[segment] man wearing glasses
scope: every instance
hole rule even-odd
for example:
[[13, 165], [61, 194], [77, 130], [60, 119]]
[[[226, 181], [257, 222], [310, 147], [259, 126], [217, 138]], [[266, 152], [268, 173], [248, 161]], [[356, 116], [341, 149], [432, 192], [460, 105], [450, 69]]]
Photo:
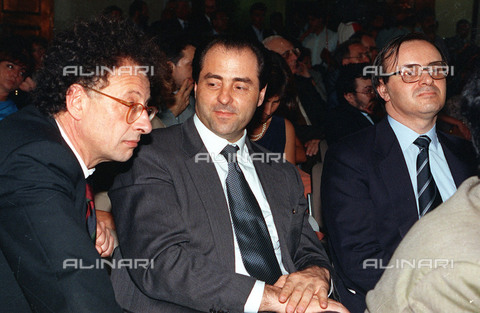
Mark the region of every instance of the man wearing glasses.
[[330, 145], [342, 138], [374, 124], [378, 122], [378, 119], [374, 112], [377, 105], [376, 93], [372, 85], [371, 74], [364, 73], [364, 69], [367, 64], [362, 62], [361, 64], [350, 64], [341, 68], [340, 75], [337, 84], [337, 94], [340, 105], [329, 111], [326, 120], [326, 125], [325, 130], [327, 142]]
[[[149, 106], [150, 88], [153, 82], [159, 81], [165, 85], [166, 65], [155, 45], [149, 43], [141, 32], [128, 22], [99, 19], [88, 22], [78, 22], [73, 29], [58, 34], [46, 56], [38, 81], [33, 104], [3, 120], [0, 124], [0, 249], [0, 308], [9, 312], [119, 312], [106, 268], [100, 265], [101, 257], [111, 256], [113, 248], [113, 238], [103, 222], [98, 222], [85, 179], [93, 172], [96, 165], [106, 161], [127, 161], [132, 155], [142, 135], [151, 132], [150, 120], [157, 112], [156, 108]], [[147, 71], [153, 69], [156, 77]]]
[[474, 174], [474, 156], [470, 142], [438, 132], [435, 127], [436, 117], [445, 102], [448, 68], [442, 53], [422, 35], [413, 33], [394, 39], [380, 53], [374, 63], [376, 70], [372, 85], [384, 100], [388, 116], [376, 125], [345, 138], [327, 151], [322, 180], [322, 210], [334, 266], [341, 280], [337, 285], [341, 300], [351, 312], [363, 312], [365, 308], [365, 295], [379, 280], [395, 249], [414, 223], [451, 196], [465, 179]]

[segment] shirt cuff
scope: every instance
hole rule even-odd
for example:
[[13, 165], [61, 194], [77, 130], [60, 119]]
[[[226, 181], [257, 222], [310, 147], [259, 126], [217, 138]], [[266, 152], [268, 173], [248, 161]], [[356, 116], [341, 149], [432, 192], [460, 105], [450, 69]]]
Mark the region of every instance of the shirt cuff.
[[260, 307], [261, 301], [262, 300], [265, 286], [265, 282], [257, 280], [255, 283], [253, 288], [248, 297], [244, 307], [244, 312], [247, 313], [257, 313]]

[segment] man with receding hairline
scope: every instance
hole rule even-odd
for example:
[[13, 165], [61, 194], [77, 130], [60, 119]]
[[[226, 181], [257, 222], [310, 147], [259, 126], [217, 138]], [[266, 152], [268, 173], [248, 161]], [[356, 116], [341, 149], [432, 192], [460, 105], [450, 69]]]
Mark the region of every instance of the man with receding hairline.
[[373, 79], [373, 86], [385, 102], [385, 108], [388, 116], [374, 126], [346, 137], [337, 144], [329, 147], [325, 160], [322, 179], [322, 211], [333, 263], [340, 278], [338, 289], [342, 303], [352, 312], [363, 312], [365, 308], [365, 294], [376, 285], [395, 249], [412, 225], [443, 201], [447, 200], [464, 180], [473, 174], [473, 154], [470, 142], [437, 131], [435, 125], [437, 115], [445, 103], [447, 67], [445, 59], [438, 48], [432, 44], [421, 34], [412, 33], [392, 40], [378, 55], [375, 64], [377, 72]]
[[117, 299], [125, 310], [133, 312], [290, 312], [316, 312], [331, 311], [346, 312], [342, 305], [327, 298], [330, 287], [331, 268], [326, 254], [308, 222], [307, 205], [301, 180], [295, 167], [282, 159], [270, 158], [271, 154], [248, 139], [245, 129], [256, 109], [263, 101], [266, 89], [266, 67], [262, 49], [248, 40], [227, 37], [217, 37], [195, 52], [193, 75], [195, 81], [196, 115], [182, 124], [154, 132], [149, 143], [142, 146], [129, 171], [118, 176], [110, 192], [120, 244], [115, 257], [150, 259], [154, 263], [148, 268], [113, 270], [112, 277]]

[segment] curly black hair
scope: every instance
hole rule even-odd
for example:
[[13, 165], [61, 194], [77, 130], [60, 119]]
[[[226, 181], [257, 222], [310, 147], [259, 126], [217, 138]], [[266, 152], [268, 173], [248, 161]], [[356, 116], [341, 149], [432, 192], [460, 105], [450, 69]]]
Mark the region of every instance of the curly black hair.
[[[36, 79], [37, 87], [34, 92], [34, 103], [44, 114], [53, 115], [66, 109], [66, 94], [69, 87], [73, 84], [78, 84], [88, 87], [93, 87], [99, 84], [103, 87], [108, 85], [109, 70], [97, 70], [100, 69], [113, 69], [128, 60], [140, 66], [147, 66], [154, 71], [149, 71], [147, 76], [152, 90], [152, 100], [159, 96], [164, 100], [171, 97], [173, 86], [170, 69], [167, 65], [165, 56], [153, 41], [131, 22], [127, 20], [121, 21], [100, 17], [88, 21], [78, 20], [71, 29], [62, 32], [57, 35], [48, 49], [44, 58], [44, 65]], [[67, 69], [74, 69], [73, 73]]]

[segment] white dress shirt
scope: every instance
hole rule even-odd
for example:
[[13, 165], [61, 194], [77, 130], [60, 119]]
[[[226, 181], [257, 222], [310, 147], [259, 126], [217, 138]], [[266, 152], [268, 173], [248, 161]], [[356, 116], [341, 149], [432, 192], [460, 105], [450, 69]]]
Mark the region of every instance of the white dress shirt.
[[[418, 204], [416, 166], [416, 162], [420, 149], [413, 142], [421, 135], [427, 135], [431, 140], [429, 147], [429, 161], [431, 172], [439, 191], [443, 201], [444, 202], [454, 194], [457, 189], [447, 162], [441, 145], [438, 139], [435, 126], [425, 134], [419, 134], [389, 116], [388, 115], [388, 120], [398, 140], [405, 159], [412, 184], [412, 186], [416, 196], [417, 206], [417, 211], [419, 211]], [[420, 219], [420, 212], [418, 212], [419, 216]]]
[[69, 147], [73, 152], [79, 162], [85, 177], [85, 179], [91, 175], [92, 175], [95, 170], [95, 168], [91, 169], [88, 169], [85, 163], [71, 142], [61, 126], [60, 125], [57, 120], [55, 120], [60, 131], [62, 137], [66, 142]]
[[[260, 207], [270, 235], [278, 263], [283, 275], [288, 274], [281, 261], [281, 252], [278, 234], [274, 222], [270, 207], [251, 159], [249, 153], [247, 146], [245, 145], [246, 131], [240, 139], [235, 143], [231, 143], [225, 139], [218, 136], [208, 129], [199, 119], [196, 114], [194, 117], [194, 123], [207, 150], [212, 159], [221, 182], [225, 197], [227, 199], [226, 179], [228, 172], [228, 163], [220, 153], [227, 144], [235, 145], [239, 147], [237, 154], [237, 161]], [[245, 312], [258, 312], [263, 295], [265, 282], [257, 280], [245, 304], [244, 309]], [[236, 273], [250, 276], [245, 268], [235, 234], [233, 222], [231, 219], [234, 240], [235, 266]]]

